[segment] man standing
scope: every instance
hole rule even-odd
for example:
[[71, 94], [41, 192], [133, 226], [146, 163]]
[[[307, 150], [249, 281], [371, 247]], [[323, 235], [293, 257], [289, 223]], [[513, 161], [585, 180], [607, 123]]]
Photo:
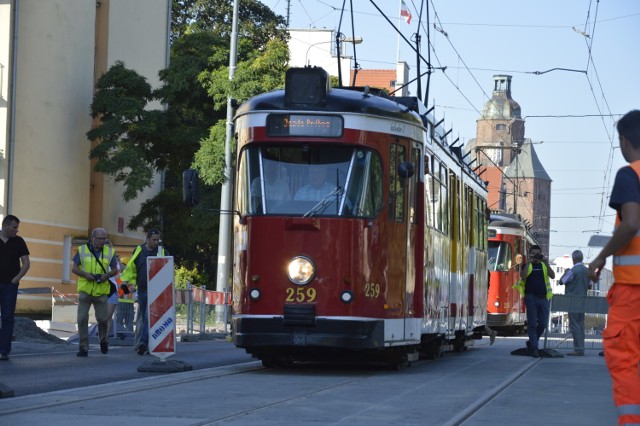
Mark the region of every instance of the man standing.
[[136, 247], [126, 266], [124, 271], [121, 276], [122, 284], [135, 284], [137, 289], [138, 309], [136, 320], [135, 344], [134, 349], [141, 355], [146, 354], [148, 347], [149, 333], [147, 305], [148, 301], [147, 272], [147, 257], [152, 256], [168, 256], [166, 252], [160, 245], [160, 231], [156, 229], [152, 229], [147, 232], [145, 243]]
[[605, 358], [613, 383], [613, 395], [618, 414], [618, 424], [640, 424], [640, 231], [640, 110], [633, 110], [624, 115], [617, 123], [620, 147], [623, 157], [629, 164], [618, 171], [611, 194], [609, 206], [616, 210], [616, 221], [613, 236], [589, 266], [593, 281], [597, 279], [609, 256], [613, 255], [613, 269], [614, 283], [607, 295], [609, 306], [607, 325], [603, 333]]
[[550, 308], [550, 300], [553, 294], [550, 283], [549, 278], [555, 278], [555, 274], [542, 253], [541, 248], [537, 245], [532, 245], [529, 250], [529, 258], [527, 263], [523, 265], [520, 271], [520, 280], [514, 285], [524, 298], [525, 302], [527, 321], [527, 328], [529, 339], [526, 344], [530, 355], [533, 357], [539, 357], [538, 346], [539, 340], [547, 326], [549, 320]]
[[0, 312], [1, 316], [0, 339], [0, 360], [8, 360], [11, 349], [14, 326], [14, 318], [19, 281], [30, 268], [29, 252], [25, 241], [17, 235], [20, 221], [16, 216], [8, 215], [3, 219], [0, 234]]
[[89, 346], [88, 326], [89, 312], [91, 305], [93, 305], [97, 324], [101, 352], [104, 354], [108, 353], [108, 329], [109, 325], [108, 302], [108, 297], [111, 287], [109, 279], [117, 274], [115, 253], [111, 246], [105, 244], [107, 240], [107, 232], [102, 228], [95, 228], [92, 233], [90, 242], [78, 248], [78, 252], [75, 256], [72, 272], [78, 276], [78, 305], [77, 318], [79, 338], [79, 346], [78, 357], [87, 357]]
[[[572, 254], [572, 258], [574, 266], [566, 271], [560, 279], [560, 284], [565, 285], [565, 295], [572, 296], [586, 296], [590, 285], [588, 268], [582, 263], [583, 259], [583, 253], [579, 250], [575, 250]], [[585, 352], [585, 332], [584, 328], [585, 312], [569, 312], [569, 325], [573, 340], [574, 351], [568, 353], [569, 356], [584, 356]]]

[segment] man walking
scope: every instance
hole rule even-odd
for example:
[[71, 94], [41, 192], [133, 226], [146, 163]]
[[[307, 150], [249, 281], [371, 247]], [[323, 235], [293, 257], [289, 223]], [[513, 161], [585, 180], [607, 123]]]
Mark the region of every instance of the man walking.
[[0, 311], [1, 317], [0, 340], [0, 360], [8, 360], [11, 349], [14, 326], [14, 319], [19, 281], [27, 272], [30, 267], [29, 252], [25, 241], [17, 235], [20, 221], [15, 215], [8, 215], [3, 219], [0, 234]]
[[136, 288], [138, 303], [138, 310], [136, 320], [135, 344], [134, 348], [139, 355], [144, 355], [148, 351], [149, 331], [147, 306], [148, 302], [147, 271], [147, 257], [152, 256], [168, 256], [167, 252], [160, 246], [160, 231], [156, 229], [152, 229], [147, 232], [145, 243], [136, 247], [128, 262], [124, 271], [121, 276], [122, 284], [135, 284]]
[[[582, 263], [583, 259], [583, 253], [579, 250], [575, 250], [572, 254], [572, 258], [574, 266], [566, 271], [560, 279], [560, 284], [565, 285], [565, 295], [572, 296], [586, 296], [590, 285], [588, 268]], [[585, 316], [585, 312], [569, 312], [569, 325], [573, 340], [574, 351], [568, 353], [569, 356], [584, 356], [585, 352], [585, 331], [584, 326]]]
[[92, 232], [90, 242], [78, 248], [78, 252], [75, 256], [72, 272], [78, 276], [78, 305], [77, 318], [79, 338], [79, 346], [78, 357], [87, 357], [89, 347], [88, 324], [90, 306], [94, 306], [101, 352], [104, 354], [108, 353], [108, 330], [109, 324], [108, 301], [111, 285], [109, 279], [117, 274], [115, 253], [111, 245], [106, 245], [107, 239], [107, 232], [102, 228], [95, 228]]

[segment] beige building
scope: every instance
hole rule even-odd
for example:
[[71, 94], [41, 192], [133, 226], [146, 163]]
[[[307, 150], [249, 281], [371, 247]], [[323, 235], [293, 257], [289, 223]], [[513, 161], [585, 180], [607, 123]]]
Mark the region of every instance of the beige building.
[[128, 219], [138, 211], [141, 202], [156, 194], [160, 187], [160, 179], [156, 179], [155, 186], [133, 202], [124, 204], [121, 199], [122, 190], [109, 178], [93, 173], [89, 158], [90, 143], [85, 135], [93, 123], [89, 113], [96, 79], [118, 60], [147, 78], [152, 86], [159, 87], [158, 71], [168, 66], [168, 40], [171, 0], [0, 0], [0, 218], [12, 213], [21, 219], [20, 234], [26, 241], [31, 253], [31, 269], [21, 282], [17, 313], [48, 315], [51, 310], [52, 294], [76, 294], [76, 277], [70, 273], [75, 246], [86, 241], [91, 229], [97, 226], [105, 227], [114, 246], [124, 246], [140, 242], [144, 234], [126, 231]]

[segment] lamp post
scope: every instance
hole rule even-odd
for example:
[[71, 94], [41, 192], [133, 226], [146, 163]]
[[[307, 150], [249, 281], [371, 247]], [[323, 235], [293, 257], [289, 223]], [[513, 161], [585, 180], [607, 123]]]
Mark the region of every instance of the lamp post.
[[[363, 40], [362, 37], [345, 37], [340, 34], [335, 38], [336, 46], [338, 75], [340, 82], [342, 81], [341, 56], [341, 45], [344, 43], [360, 44]], [[333, 43], [335, 40], [326, 40], [310, 44], [307, 49], [305, 54], [305, 58], [304, 62], [305, 66], [310, 66], [309, 53], [312, 48], [321, 44]], [[330, 55], [326, 55], [328, 59]]]
[[[305, 65], [310, 65], [308, 62], [308, 57], [310, 49], [315, 46], [322, 44], [333, 43], [333, 40], [326, 40], [328, 41], [323, 41], [310, 44], [306, 51], [305, 58], [305, 62], [304, 60]], [[362, 37], [357, 37], [353, 38], [349, 37], [348, 38], [344, 38], [340, 39], [340, 43], [344, 43], [361, 44], [363, 41]], [[340, 46], [336, 47], [339, 51], [340, 47]]]

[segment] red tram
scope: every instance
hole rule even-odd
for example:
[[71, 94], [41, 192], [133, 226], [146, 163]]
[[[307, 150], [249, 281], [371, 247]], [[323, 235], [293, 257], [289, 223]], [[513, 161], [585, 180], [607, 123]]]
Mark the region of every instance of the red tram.
[[490, 280], [487, 307], [487, 323], [491, 328], [504, 334], [519, 334], [525, 330], [526, 316], [524, 299], [513, 286], [519, 279], [520, 267], [531, 245], [537, 244], [525, 225], [519, 215], [495, 212], [490, 215], [488, 246]]
[[330, 88], [327, 73], [320, 68], [300, 68], [287, 71], [285, 89], [259, 95], [240, 105], [234, 121], [237, 146], [234, 209], [240, 213], [234, 218], [233, 340], [268, 367], [297, 360], [373, 359], [398, 365], [422, 356], [436, 357], [445, 349], [463, 350], [480, 336], [486, 321], [487, 275], [486, 186], [462, 159], [460, 151], [448, 148], [440, 128], [416, 109], [425, 107], [414, 98], [391, 98], [370, 92], [367, 88]]

